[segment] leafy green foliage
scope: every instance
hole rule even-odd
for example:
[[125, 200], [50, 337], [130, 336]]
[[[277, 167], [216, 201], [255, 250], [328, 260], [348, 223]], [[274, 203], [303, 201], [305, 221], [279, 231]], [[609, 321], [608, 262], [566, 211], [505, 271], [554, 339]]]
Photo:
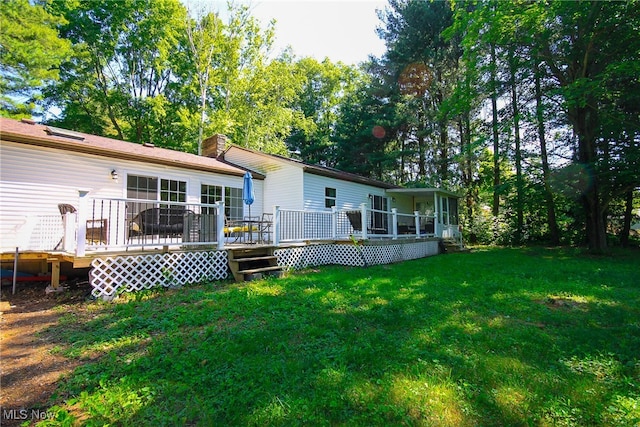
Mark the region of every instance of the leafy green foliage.
[[212, 284], [126, 296], [113, 303], [93, 303], [46, 332], [47, 339], [56, 339], [63, 354], [83, 359], [85, 363], [61, 384], [54, 409], [58, 418], [41, 425], [63, 425], [73, 418], [87, 425], [280, 425], [284, 424], [415, 425], [599, 425], [634, 426], [640, 421], [640, 361], [637, 350], [640, 346], [640, 302], [637, 275], [640, 254], [636, 251], [618, 253], [613, 257], [592, 258], [572, 249], [486, 249], [467, 254], [452, 254], [391, 265], [362, 268], [331, 267], [290, 274], [287, 278], [238, 284]]
[[333, 64], [327, 59], [321, 62], [311, 58], [302, 58], [294, 64], [294, 70], [303, 80], [302, 89], [297, 97], [292, 103], [294, 111], [301, 113], [304, 119], [295, 126], [286, 140], [288, 150], [307, 162], [329, 166], [335, 166], [340, 159], [336, 154], [335, 146], [339, 144], [336, 140], [335, 127], [341, 116], [340, 111], [341, 106], [360, 88], [360, 83], [364, 77], [362, 72], [353, 67], [341, 63]]
[[59, 76], [58, 66], [70, 53], [70, 41], [59, 38], [56, 26], [65, 23], [61, 17], [48, 13], [39, 3], [26, 0], [8, 0], [3, 2], [0, 13], [0, 115], [12, 117], [28, 117], [35, 113], [35, 103], [40, 97], [39, 90], [57, 80]]

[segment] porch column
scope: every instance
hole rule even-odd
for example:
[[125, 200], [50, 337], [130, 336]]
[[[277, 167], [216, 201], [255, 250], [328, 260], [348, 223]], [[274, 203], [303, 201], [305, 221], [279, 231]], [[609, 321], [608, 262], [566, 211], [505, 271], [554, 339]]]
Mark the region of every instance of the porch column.
[[420, 212], [418, 211], [414, 211], [414, 220], [416, 231], [416, 237], [419, 238], [420, 236]]
[[392, 231], [393, 239], [397, 239], [398, 237], [398, 221], [397, 208], [393, 208], [391, 209], [392, 215]]
[[273, 238], [274, 246], [278, 247], [279, 245], [280, 247], [280, 226], [281, 228], [280, 219], [280, 207], [279, 205], [275, 205], [273, 209], [273, 230], [274, 234]]
[[440, 228], [440, 200], [437, 194], [438, 193], [434, 193], [434, 233], [435, 237], [441, 237]]
[[76, 256], [81, 257], [85, 255], [86, 247], [86, 228], [87, 222], [88, 200], [88, 195], [89, 191], [85, 190], [79, 190], [79, 201], [78, 216], [77, 235]]
[[225, 245], [224, 246], [225, 241], [224, 224], [225, 206], [224, 201], [221, 200], [216, 203], [217, 207], [217, 217], [216, 215], [217, 222], [216, 226], [217, 230], [217, 250], [223, 250]]
[[338, 211], [336, 206], [332, 206], [331, 227], [331, 238], [334, 240], [338, 239], [337, 238], [337, 227]]
[[367, 214], [367, 204], [363, 202], [360, 206], [361, 215], [361, 219], [362, 231], [361, 229], [362, 235], [362, 240], [366, 240], [368, 237], [367, 233], [368, 229]]

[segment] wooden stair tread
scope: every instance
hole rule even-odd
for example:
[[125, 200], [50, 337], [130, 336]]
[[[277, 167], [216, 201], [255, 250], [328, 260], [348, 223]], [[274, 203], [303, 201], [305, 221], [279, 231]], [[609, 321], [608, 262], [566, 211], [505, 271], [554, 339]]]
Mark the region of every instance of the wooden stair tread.
[[263, 267], [258, 267], [253, 269], [245, 270], [239, 270], [238, 273], [241, 274], [250, 274], [262, 272], [267, 271], [271, 271], [280, 270], [283, 268], [280, 266], [267, 266]]
[[260, 260], [277, 260], [277, 256], [261, 256], [257, 257], [252, 257], [234, 258], [230, 258], [230, 261], [239, 262], [262, 261]]
[[282, 267], [277, 265], [277, 256], [274, 255], [274, 246], [262, 246], [260, 247], [254, 247], [232, 248], [228, 249], [228, 254], [229, 266], [235, 280], [239, 282], [250, 279], [251, 274], [275, 272], [282, 272]]

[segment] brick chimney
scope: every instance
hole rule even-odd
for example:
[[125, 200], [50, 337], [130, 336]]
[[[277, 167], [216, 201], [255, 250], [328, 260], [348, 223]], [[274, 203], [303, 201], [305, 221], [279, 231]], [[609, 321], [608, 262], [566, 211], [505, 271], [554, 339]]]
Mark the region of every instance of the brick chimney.
[[227, 137], [221, 134], [216, 134], [202, 141], [202, 154], [203, 156], [216, 158], [220, 156], [224, 151], [226, 147], [226, 143]]

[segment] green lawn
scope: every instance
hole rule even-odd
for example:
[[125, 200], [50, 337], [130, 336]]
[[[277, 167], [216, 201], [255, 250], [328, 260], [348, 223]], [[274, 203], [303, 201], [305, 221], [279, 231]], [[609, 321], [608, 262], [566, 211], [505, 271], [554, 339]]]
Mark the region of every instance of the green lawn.
[[44, 334], [60, 343], [56, 351], [86, 361], [58, 389], [57, 421], [47, 421], [46, 425], [62, 425], [75, 418], [85, 425], [378, 425], [490, 426], [547, 425], [583, 425], [640, 426], [640, 251], [621, 252], [609, 257], [590, 257], [572, 249], [479, 249], [469, 254], [450, 254], [398, 264], [365, 268], [329, 267], [293, 273], [287, 277], [240, 284], [213, 284], [130, 295], [112, 303], [90, 302], [78, 312], [67, 313], [59, 324]]

